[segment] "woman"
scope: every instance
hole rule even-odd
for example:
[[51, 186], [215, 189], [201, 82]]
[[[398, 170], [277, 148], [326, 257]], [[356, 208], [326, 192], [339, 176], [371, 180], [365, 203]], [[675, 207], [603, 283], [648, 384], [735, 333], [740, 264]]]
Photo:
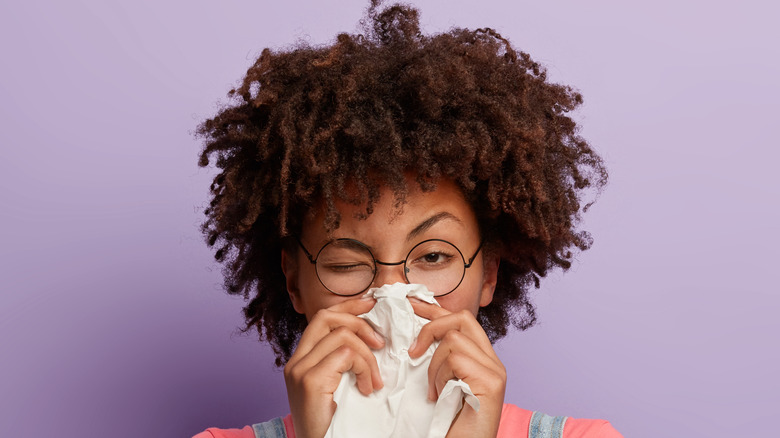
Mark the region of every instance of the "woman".
[[[605, 421], [545, 417], [503, 402], [507, 375], [491, 344], [506, 334], [509, 324], [524, 330], [536, 321], [528, 293], [551, 268], [569, 268], [573, 250], [589, 248], [589, 235], [575, 228], [580, 216], [582, 190], [603, 187], [607, 175], [600, 158], [576, 132], [577, 126], [566, 114], [583, 101], [570, 87], [547, 83], [544, 69], [491, 29], [459, 29], [431, 36], [421, 35], [417, 10], [396, 5], [380, 10], [376, 0], [369, 9], [363, 35], [340, 34], [332, 47], [302, 47], [276, 53], [265, 49], [238, 88], [230, 92], [235, 101], [198, 128], [206, 143], [199, 163], [205, 167], [212, 159], [221, 170], [212, 183], [212, 198], [203, 228], [225, 269], [227, 290], [249, 300], [244, 310], [248, 329], [253, 328], [275, 348], [277, 365], [283, 366], [292, 415], [239, 430], [207, 429], [199, 437], [324, 436], [336, 410], [333, 395], [344, 373], [354, 373], [358, 390], [366, 396], [384, 386], [373, 351], [384, 348], [384, 341], [360, 315], [372, 310], [375, 300], [360, 297], [371, 288], [394, 283], [420, 283], [432, 290], [441, 307], [411, 299], [414, 312], [427, 320], [408, 356], [419, 357], [435, 341], [439, 342], [428, 368], [428, 396], [434, 401], [448, 379], [463, 379], [479, 399], [479, 411], [465, 405], [452, 423], [447, 436], [481, 437], [510, 436], [621, 436]], [[435, 278], [425, 273], [426, 266], [446, 266], [446, 275]], [[358, 255], [362, 263], [342, 262], [344, 251]]]

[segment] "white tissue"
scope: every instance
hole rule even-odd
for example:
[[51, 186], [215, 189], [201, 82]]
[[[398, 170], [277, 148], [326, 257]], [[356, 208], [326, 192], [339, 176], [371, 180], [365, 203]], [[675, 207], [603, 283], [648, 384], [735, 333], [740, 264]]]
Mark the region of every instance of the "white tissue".
[[368, 321], [385, 339], [385, 348], [373, 352], [379, 365], [384, 387], [368, 396], [362, 395], [357, 389], [355, 375], [351, 372], [343, 374], [340, 384], [334, 394], [334, 400], [338, 405], [325, 438], [361, 437], [444, 438], [461, 407], [463, 399], [475, 410], [479, 410], [479, 401], [463, 380], [449, 380], [435, 403], [427, 399], [428, 378], [427, 371], [432, 355], [439, 343], [435, 341], [421, 357], [414, 359], [410, 358], [407, 351], [417, 336], [423, 325], [430, 321], [415, 314], [408, 297], [439, 305], [424, 285], [396, 283], [369, 290], [366, 295], [375, 297], [377, 302], [371, 311], [360, 316]]

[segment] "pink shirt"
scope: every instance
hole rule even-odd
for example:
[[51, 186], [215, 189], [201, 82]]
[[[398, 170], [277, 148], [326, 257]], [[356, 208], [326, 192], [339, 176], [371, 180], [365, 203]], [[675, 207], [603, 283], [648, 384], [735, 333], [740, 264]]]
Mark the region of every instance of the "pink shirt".
[[[563, 438], [624, 438], [607, 421], [603, 420], [582, 419], [568, 418], [564, 426], [563, 433]], [[515, 438], [529, 435], [528, 433], [532, 412], [510, 404], [504, 404], [497, 438]], [[193, 438], [256, 438], [252, 426], [246, 426], [241, 429], [224, 429], [210, 428], [194, 436]], [[292, 422], [291, 415], [287, 415], [283, 420], [288, 438], [295, 438]]]

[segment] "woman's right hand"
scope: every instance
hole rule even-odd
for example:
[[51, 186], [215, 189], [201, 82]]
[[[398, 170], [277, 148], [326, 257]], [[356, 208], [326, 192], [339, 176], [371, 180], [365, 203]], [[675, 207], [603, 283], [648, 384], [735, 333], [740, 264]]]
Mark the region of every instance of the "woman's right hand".
[[312, 317], [303, 333], [296, 349], [284, 369], [287, 390], [296, 437], [301, 438], [322, 438], [327, 431], [336, 408], [333, 395], [339, 384], [343, 373], [350, 371], [356, 375], [358, 390], [366, 396], [383, 386], [377, 362], [371, 350], [382, 348], [385, 342], [365, 320], [356, 316], [372, 310], [376, 301], [372, 299], [350, 299], [319, 311]]

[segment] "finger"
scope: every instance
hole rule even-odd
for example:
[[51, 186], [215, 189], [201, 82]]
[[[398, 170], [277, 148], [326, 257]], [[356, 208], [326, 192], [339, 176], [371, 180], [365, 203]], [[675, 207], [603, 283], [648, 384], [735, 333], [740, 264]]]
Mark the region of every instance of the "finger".
[[433, 385], [435, 381], [435, 377], [441, 368], [454, 357], [465, 356], [476, 362], [482, 367], [492, 369], [499, 371], [503, 369], [503, 365], [492, 357], [487, 355], [478, 345], [462, 333], [455, 331], [451, 331], [444, 337], [432, 356], [428, 370], [428, 379], [430, 386], [429, 390], [433, 390]]
[[[296, 353], [300, 353], [305, 354], [321, 341], [321, 339], [329, 333], [341, 327], [345, 327], [354, 333], [361, 339], [371, 348], [378, 349], [384, 347], [384, 339], [378, 334], [373, 329], [365, 320], [350, 313], [343, 312], [330, 308], [318, 311], [314, 316], [305, 330], [299, 342]], [[347, 310], [356, 310], [353, 308]]]
[[458, 331], [463, 333], [481, 348], [485, 354], [496, 357], [489, 339], [484, 331], [472, 314], [468, 311], [464, 310], [456, 313], [448, 313], [446, 314], [439, 312], [440, 316], [423, 326], [417, 338], [415, 343], [409, 351], [410, 357], [418, 357], [423, 354], [432, 343], [436, 340], [441, 340], [449, 331]]
[[415, 313], [420, 316], [429, 320], [433, 320], [451, 313], [453, 313], [437, 305], [432, 303], [428, 303], [415, 298], [409, 298], [410, 303], [411, 303]]
[[465, 354], [454, 352], [448, 356], [446, 361], [442, 363], [433, 377], [429, 388], [431, 399], [435, 401], [441, 393], [448, 381], [460, 379], [469, 384], [470, 389], [476, 396], [499, 395], [503, 398], [503, 391], [505, 384], [505, 375], [490, 367], [486, 367], [474, 358]]
[[[371, 366], [364, 358], [349, 347], [345, 345], [330, 353], [323, 361], [319, 363], [317, 368], [321, 368], [326, 373], [335, 371], [338, 376], [339, 383], [343, 373], [348, 372], [354, 373], [356, 377], [356, 385], [359, 391], [364, 395], [368, 395], [372, 393], [374, 389], [372, 378]], [[328, 391], [330, 393], [334, 392], [337, 386]]]
[[466, 357], [461, 358], [456, 352], [452, 354], [448, 355], [449, 361], [445, 361], [435, 368], [429, 368], [429, 379], [428, 396], [430, 400], [435, 401], [437, 400], [447, 382], [450, 380], [464, 379], [467, 375], [458, 376], [454, 370], [451, 361], [457, 362], [467, 360], [469, 359]]
[[368, 297], [362, 297], [354, 299], [348, 299], [333, 306], [329, 307], [330, 310], [338, 312], [349, 313], [355, 315], [366, 313], [376, 304], [376, 299]]
[[368, 367], [368, 374], [372, 388], [380, 389], [383, 385], [377, 361], [375, 357], [364, 341], [346, 327], [339, 327], [331, 332], [320, 340], [309, 352], [299, 359], [295, 366], [305, 370], [316, 367], [335, 352], [345, 348], [354, 355], [361, 357]]

